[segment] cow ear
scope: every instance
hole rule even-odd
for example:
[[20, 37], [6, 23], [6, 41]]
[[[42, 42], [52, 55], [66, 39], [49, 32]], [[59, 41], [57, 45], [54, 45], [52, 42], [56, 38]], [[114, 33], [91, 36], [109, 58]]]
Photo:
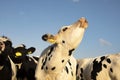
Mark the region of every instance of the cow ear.
[[31, 47], [27, 49], [27, 54], [33, 54], [31, 53], [35, 52], [36, 49], [33, 47]]
[[22, 56], [22, 53], [20, 52], [16, 52], [15, 55], [16, 58]]
[[54, 35], [50, 34], [45, 34], [42, 36], [42, 40], [46, 41], [53, 44], [54, 43], [56, 43], [56, 39], [57, 39]]

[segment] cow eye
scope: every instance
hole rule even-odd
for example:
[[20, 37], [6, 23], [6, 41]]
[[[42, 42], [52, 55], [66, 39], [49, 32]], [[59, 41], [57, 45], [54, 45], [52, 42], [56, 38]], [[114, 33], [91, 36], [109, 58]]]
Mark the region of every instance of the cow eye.
[[64, 39], [63, 41], [62, 39], [62, 43], [65, 43]]

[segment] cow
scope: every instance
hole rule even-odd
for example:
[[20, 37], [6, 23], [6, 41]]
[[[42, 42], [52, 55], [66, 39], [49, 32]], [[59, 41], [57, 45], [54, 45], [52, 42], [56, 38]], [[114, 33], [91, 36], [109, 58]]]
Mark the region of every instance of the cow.
[[0, 39], [0, 80], [17, 80], [16, 77], [16, 69], [15, 65], [8, 55], [12, 53], [13, 48], [12, 47], [12, 43], [9, 38], [5, 37], [6, 36], [1, 36]]
[[36, 80], [76, 80], [76, 67], [77, 63], [75, 58], [73, 57], [72, 53], [79, 45], [83, 37], [85, 31], [88, 25], [88, 21], [83, 17], [81, 18], [76, 22], [71, 25], [62, 27], [58, 32], [56, 35], [48, 34], [43, 35], [42, 38], [44, 41], [48, 41], [52, 43], [54, 43], [44, 49], [39, 58], [38, 64], [36, 69], [36, 73], [35, 74]]
[[34, 56], [29, 56], [27, 55], [31, 54], [36, 50], [35, 47], [25, 48], [27, 47], [23, 44], [22, 44], [18, 46], [13, 48], [13, 52], [9, 55], [10, 57], [13, 61], [17, 68], [17, 76], [16, 74], [17, 80], [35, 80], [35, 71], [37, 64], [39, 58]]
[[91, 58], [77, 59], [76, 75], [77, 79], [75, 80], [120, 80], [120, 53], [115, 53], [117, 54], [107, 54], [102, 56], [94, 57], [96, 58]]

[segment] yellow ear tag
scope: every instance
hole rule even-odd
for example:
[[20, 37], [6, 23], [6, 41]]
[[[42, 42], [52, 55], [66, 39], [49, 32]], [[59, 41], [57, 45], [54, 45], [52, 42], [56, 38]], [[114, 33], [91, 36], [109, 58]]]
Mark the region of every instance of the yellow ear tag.
[[28, 54], [31, 54], [32, 52], [33, 51], [29, 51]]
[[18, 57], [23, 55], [19, 52], [16, 52], [15, 57]]
[[48, 39], [48, 42], [53, 43], [51, 44], [55, 43], [55, 40], [54, 39]]

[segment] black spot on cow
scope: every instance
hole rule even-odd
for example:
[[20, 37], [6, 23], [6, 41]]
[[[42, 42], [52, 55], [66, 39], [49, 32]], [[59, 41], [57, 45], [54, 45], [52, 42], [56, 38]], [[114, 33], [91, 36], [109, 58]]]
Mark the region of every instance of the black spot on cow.
[[69, 59], [68, 61], [69, 65], [71, 66], [72, 65]]
[[76, 49], [73, 49], [69, 50], [69, 56], [71, 56], [72, 52]]
[[80, 75], [81, 79], [83, 76], [83, 74], [81, 72]]
[[108, 58], [106, 61], [109, 63], [111, 63], [111, 60]]
[[105, 64], [102, 65], [104, 66], [102, 67], [107, 68], [107, 65]]
[[105, 56], [103, 56], [99, 59], [101, 59], [102, 62], [105, 58]]
[[80, 74], [81, 80], [83, 79], [83, 68], [80, 68], [81, 73]]
[[68, 75], [69, 71], [67, 66], [65, 66], [65, 69]]
[[52, 57], [52, 55], [50, 55], [48, 59], [50, 62], [50, 60]]
[[76, 67], [76, 74], [77, 76], [79, 65], [80, 64], [77, 64]]
[[110, 68], [110, 71], [113, 72], [113, 70], [114, 69]]
[[45, 60], [42, 65], [41, 69], [43, 69], [46, 63], [47, 59], [47, 58], [46, 56]]
[[51, 70], [55, 70], [56, 67], [52, 67]]
[[93, 71], [91, 73], [91, 79], [96, 80], [96, 78], [98, 74], [102, 69], [102, 62], [104, 61], [105, 57], [106, 56], [102, 56], [100, 59], [102, 60], [98, 61], [97, 62], [97, 57], [95, 60], [94, 58], [93, 65]]
[[71, 70], [71, 74], [73, 77], [73, 72]]
[[42, 60], [42, 64], [44, 61], [44, 57]]
[[55, 47], [51, 47], [50, 52], [49, 51], [48, 56], [50, 55], [54, 48]]
[[46, 70], [48, 70], [48, 67], [46, 65]]
[[60, 62], [64, 63], [64, 59]]
[[83, 68], [79, 69], [81, 70], [81, 73], [83, 73]]

